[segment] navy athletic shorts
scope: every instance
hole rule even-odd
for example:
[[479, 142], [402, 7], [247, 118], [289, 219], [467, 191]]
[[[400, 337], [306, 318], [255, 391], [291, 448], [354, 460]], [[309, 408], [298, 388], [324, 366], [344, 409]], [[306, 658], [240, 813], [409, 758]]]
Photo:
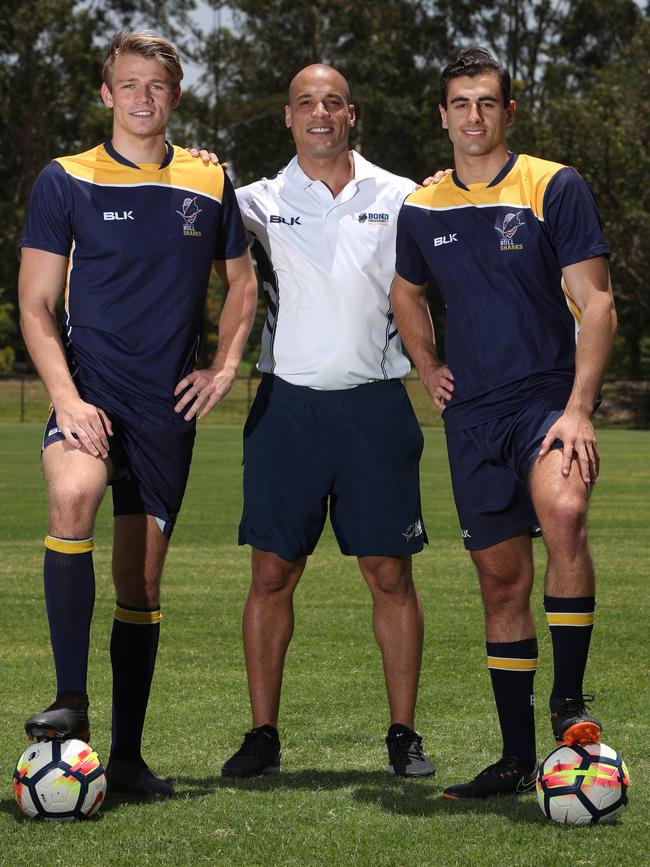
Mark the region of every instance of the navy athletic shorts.
[[[528, 482], [529, 474], [545, 435], [562, 413], [555, 400], [542, 399], [516, 412], [469, 429], [448, 433], [446, 437], [453, 491], [465, 549], [472, 550], [490, 547], [529, 528], [533, 535], [539, 535], [539, 526], [530, 495]], [[557, 439], [552, 447], [561, 449], [562, 443]]]
[[[109, 455], [114, 471], [111, 482], [114, 516], [144, 514], [155, 517], [164, 535], [170, 539], [180, 509], [188, 477], [195, 434], [195, 423], [186, 421], [171, 410], [157, 421], [151, 416], [144, 417], [131, 409], [118, 405], [116, 401], [108, 401], [104, 395], [100, 400], [84, 393], [83, 399], [103, 409], [112, 421], [113, 436], [109, 438]], [[42, 446], [43, 450], [51, 443], [65, 439], [57, 424], [55, 411], [53, 409], [46, 425]]]
[[377, 381], [346, 390], [324, 391], [295, 385], [265, 373], [244, 428], [244, 508], [239, 530], [239, 542], [291, 561], [312, 553], [322, 532], [329, 507], [331, 523], [342, 554], [358, 556], [406, 556], [420, 551], [427, 539], [422, 520], [419, 485], [419, 463], [423, 447], [422, 433], [403, 385], [399, 380]]

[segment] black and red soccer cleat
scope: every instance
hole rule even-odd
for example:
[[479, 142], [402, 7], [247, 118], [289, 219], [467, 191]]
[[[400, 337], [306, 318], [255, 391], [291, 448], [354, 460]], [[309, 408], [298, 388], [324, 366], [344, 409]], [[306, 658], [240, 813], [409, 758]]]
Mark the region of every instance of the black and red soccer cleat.
[[524, 794], [534, 791], [536, 782], [537, 768], [528, 769], [521, 766], [518, 758], [513, 756], [504, 756], [495, 763], [487, 767], [469, 782], [448, 787], [442, 793], [445, 798], [453, 800], [474, 799], [482, 799], [495, 796], [517, 794]]
[[552, 728], [557, 745], [565, 744], [569, 746], [599, 743], [602, 731], [602, 726], [600, 722], [589, 714], [586, 702], [590, 702], [594, 700], [594, 695], [584, 695], [577, 698], [551, 699], [550, 703]]

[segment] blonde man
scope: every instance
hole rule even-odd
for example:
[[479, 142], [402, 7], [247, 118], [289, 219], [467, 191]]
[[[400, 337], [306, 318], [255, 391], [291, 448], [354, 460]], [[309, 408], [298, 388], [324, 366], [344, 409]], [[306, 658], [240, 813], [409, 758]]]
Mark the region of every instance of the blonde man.
[[[112, 485], [114, 512], [113, 575], [117, 599], [111, 641], [113, 677], [112, 747], [106, 773], [112, 789], [148, 796], [172, 795], [173, 787], [150, 770], [141, 755], [141, 740], [160, 631], [160, 581], [165, 555], [186, 486], [197, 418], [203, 418], [230, 389], [254, 315], [256, 287], [245, 234], [231, 184], [220, 167], [203, 164], [165, 141], [167, 121], [180, 100], [183, 71], [174, 47], [150, 31], [120, 31], [108, 47], [100, 96], [113, 115], [112, 139], [84, 153], [55, 159], [38, 177], [31, 196], [23, 238], [19, 286], [23, 334], [28, 348], [53, 404], [43, 440], [42, 462], [49, 495], [49, 526], [45, 544], [45, 594], [57, 680], [56, 702], [24, 723], [30, 738], [89, 738], [87, 675], [89, 634], [94, 600], [93, 531], [96, 513], [107, 486]], [[209, 369], [193, 371], [210, 268], [213, 261], [229, 289], [220, 319], [218, 351]], [[55, 313], [56, 300], [65, 289], [65, 328], [60, 338]]]

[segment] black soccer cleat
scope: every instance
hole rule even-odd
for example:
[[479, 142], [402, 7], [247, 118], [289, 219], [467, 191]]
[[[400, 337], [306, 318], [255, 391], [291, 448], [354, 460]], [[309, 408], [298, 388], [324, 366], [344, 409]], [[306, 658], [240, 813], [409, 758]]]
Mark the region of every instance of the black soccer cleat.
[[87, 698], [63, 698], [55, 701], [50, 707], [26, 720], [24, 727], [29, 739], [37, 741], [78, 739], [88, 742], [90, 737], [88, 710], [89, 703]]
[[569, 746], [599, 743], [602, 730], [601, 722], [589, 715], [586, 703], [594, 700], [594, 695], [584, 695], [578, 698], [551, 699], [550, 703], [552, 728], [557, 745], [565, 744]]
[[522, 768], [517, 757], [511, 756], [504, 756], [495, 763], [489, 766], [482, 771], [472, 780], [467, 783], [454, 785], [446, 788], [442, 793], [444, 797], [452, 800], [471, 799], [481, 799], [499, 795], [522, 794], [535, 791], [537, 768], [529, 769]]
[[224, 763], [221, 773], [226, 777], [252, 778], [280, 771], [281, 748], [277, 729], [270, 725], [264, 725], [252, 729], [246, 733], [242, 745], [234, 755]]
[[388, 771], [393, 774], [400, 776], [411, 777], [430, 776], [435, 774], [436, 770], [429, 759], [422, 746], [422, 738], [414, 731], [406, 726], [399, 724], [394, 724], [389, 727], [386, 739], [389, 760]]
[[155, 798], [173, 797], [174, 789], [171, 782], [157, 776], [146, 764], [141, 758], [132, 760], [116, 758], [110, 758], [105, 771], [109, 792], [130, 794], [142, 797]]

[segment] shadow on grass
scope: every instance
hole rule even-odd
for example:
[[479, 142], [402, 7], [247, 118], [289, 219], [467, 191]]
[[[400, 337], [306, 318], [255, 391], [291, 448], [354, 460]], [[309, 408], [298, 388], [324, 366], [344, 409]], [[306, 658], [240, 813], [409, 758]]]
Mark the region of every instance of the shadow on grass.
[[299, 771], [271, 774], [264, 777], [251, 779], [224, 778], [220, 776], [204, 778], [179, 777], [175, 780], [179, 790], [177, 797], [202, 797], [220, 789], [267, 792], [300, 790], [317, 792], [338, 789], [350, 789], [352, 799], [360, 803], [374, 804], [382, 810], [398, 815], [430, 817], [436, 815], [447, 815], [471, 813], [510, 817], [513, 821], [539, 823], [543, 818], [534, 796], [503, 796], [482, 801], [462, 802], [443, 798], [434, 777], [408, 779], [391, 776], [384, 771], [325, 771], [318, 769], [307, 769]]

